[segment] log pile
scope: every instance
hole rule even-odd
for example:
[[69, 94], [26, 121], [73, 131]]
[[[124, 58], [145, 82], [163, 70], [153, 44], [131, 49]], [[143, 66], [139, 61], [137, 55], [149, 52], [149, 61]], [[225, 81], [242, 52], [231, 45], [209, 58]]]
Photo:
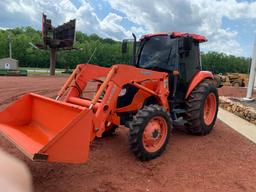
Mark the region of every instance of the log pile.
[[252, 107], [246, 106], [241, 103], [237, 101], [234, 101], [227, 97], [221, 96], [219, 97], [220, 107], [244, 119], [256, 125], [256, 109], [255, 109]]

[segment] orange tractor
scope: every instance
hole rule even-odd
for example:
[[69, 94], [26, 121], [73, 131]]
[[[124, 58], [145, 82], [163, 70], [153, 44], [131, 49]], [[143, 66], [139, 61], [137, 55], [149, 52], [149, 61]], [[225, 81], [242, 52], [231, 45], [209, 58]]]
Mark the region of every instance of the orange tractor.
[[[140, 41], [140, 45], [137, 52], [135, 66], [120, 64], [113, 65], [111, 68], [107, 68], [89, 64], [79, 64], [60, 91], [56, 99], [47, 98], [36, 94], [30, 93], [23, 96], [0, 113], [0, 131], [7, 139], [11, 141], [29, 158], [36, 161], [82, 163], [87, 162], [90, 144], [95, 138], [110, 134], [120, 125], [124, 125], [130, 129], [129, 140], [132, 152], [141, 160], [151, 160], [161, 155], [167, 146], [173, 125], [182, 119], [187, 132], [194, 135], [206, 135], [211, 131], [215, 123], [218, 109], [218, 93], [213, 81], [213, 73], [206, 71], [201, 71], [199, 43], [207, 41], [203, 36], [192, 34], [174, 32], [149, 35], [143, 36]], [[83, 92], [89, 85], [91, 81], [98, 83], [97, 90], [92, 98], [85, 97]]]

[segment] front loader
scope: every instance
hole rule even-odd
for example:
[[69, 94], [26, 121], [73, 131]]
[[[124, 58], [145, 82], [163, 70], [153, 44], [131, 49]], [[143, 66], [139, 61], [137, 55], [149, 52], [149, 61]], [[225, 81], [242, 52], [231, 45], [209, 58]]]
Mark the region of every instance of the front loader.
[[[131, 150], [141, 160], [150, 160], [160, 156], [167, 146], [172, 128], [181, 118], [188, 133], [196, 135], [206, 135], [211, 131], [215, 123], [218, 109], [218, 93], [213, 81], [212, 73], [205, 71], [201, 71], [199, 43], [207, 40], [201, 35], [174, 32], [172, 33], [163, 33], [143, 36], [140, 41], [140, 45], [137, 52], [134, 66], [119, 64], [114, 65], [110, 68], [89, 64], [79, 64], [59, 92], [56, 99], [47, 98], [33, 93], [26, 94], [3, 110], [0, 114], [0, 131], [6, 138], [12, 142], [28, 157], [33, 160], [38, 161], [77, 163], [83, 163], [87, 161], [89, 152], [90, 144], [95, 138], [110, 134], [120, 125], [124, 125], [130, 129], [129, 139]], [[97, 84], [95, 94], [90, 98], [85, 94], [85, 90], [90, 89], [91, 83]]]

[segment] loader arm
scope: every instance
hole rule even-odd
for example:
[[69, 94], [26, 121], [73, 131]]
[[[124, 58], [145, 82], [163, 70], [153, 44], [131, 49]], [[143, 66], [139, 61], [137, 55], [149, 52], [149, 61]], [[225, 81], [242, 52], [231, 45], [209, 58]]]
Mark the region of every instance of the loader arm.
[[[0, 112], [0, 132], [29, 158], [36, 161], [62, 162], [73, 163], [83, 163], [87, 161], [89, 152], [90, 144], [96, 137], [101, 137], [106, 128], [106, 123], [112, 123], [116, 125], [120, 125], [120, 118], [117, 112], [127, 112], [137, 110], [141, 108], [146, 98], [152, 96], [156, 97], [160, 105], [169, 110], [167, 98], [168, 94], [168, 88], [166, 83], [168, 77], [167, 73], [161, 72], [157, 72], [121, 64], [115, 65], [109, 68], [88, 64], [80, 64], [77, 67], [59, 92], [56, 100], [31, 93], [25, 95], [10, 105], [4, 110]], [[137, 87], [139, 90], [130, 104], [124, 107], [117, 107], [117, 101], [123, 87], [128, 84]], [[96, 93], [92, 99], [82, 97], [83, 92], [89, 84], [89, 81], [102, 82]]]
[[[167, 73], [159, 72], [143, 69], [138, 68], [131, 66], [120, 64], [115, 65], [110, 68], [101, 67], [93, 65], [88, 64], [84, 65], [79, 65], [79, 73], [74, 80], [75, 81], [74, 86], [70, 90], [65, 99], [66, 102], [75, 104], [81, 104], [91, 110], [92, 110], [95, 116], [93, 123], [94, 127], [94, 134], [92, 136], [91, 140], [93, 140], [95, 136], [100, 137], [105, 130], [105, 122], [111, 122], [118, 125], [120, 124], [120, 119], [117, 113], [120, 112], [127, 112], [137, 110], [141, 108], [145, 99], [153, 95], [157, 98], [160, 104], [167, 110], [169, 110], [169, 107], [167, 99], [168, 93], [168, 89], [165, 84], [164, 81], [168, 79]], [[125, 107], [117, 108], [117, 101], [120, 93], [123, 87], [128, 84], [133, 85], [139, 89], [131, 104]], [[78, 89], [84, 90], [86, 87], [89, 80], [98, 79], [100, 77], [105, 77], [105, 79], [102, 83], [96, 94], [92, 100], [84, 99], [80, 98], [80, 94]], [[104, 96], [99, 102], [99, 98], [103, 93], [104, 90]], [[76, 102], [74, 102], [76, 98]]]

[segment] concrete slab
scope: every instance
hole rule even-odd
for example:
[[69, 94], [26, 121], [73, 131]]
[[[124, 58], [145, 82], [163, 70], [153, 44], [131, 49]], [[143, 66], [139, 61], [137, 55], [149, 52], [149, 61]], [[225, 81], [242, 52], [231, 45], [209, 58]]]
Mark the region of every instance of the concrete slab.
[[225, 110], [221, 108], [219, 108], [218, 118], [230, 127], [253, 142], [256, 143], [256, 125], [253, 124]]

